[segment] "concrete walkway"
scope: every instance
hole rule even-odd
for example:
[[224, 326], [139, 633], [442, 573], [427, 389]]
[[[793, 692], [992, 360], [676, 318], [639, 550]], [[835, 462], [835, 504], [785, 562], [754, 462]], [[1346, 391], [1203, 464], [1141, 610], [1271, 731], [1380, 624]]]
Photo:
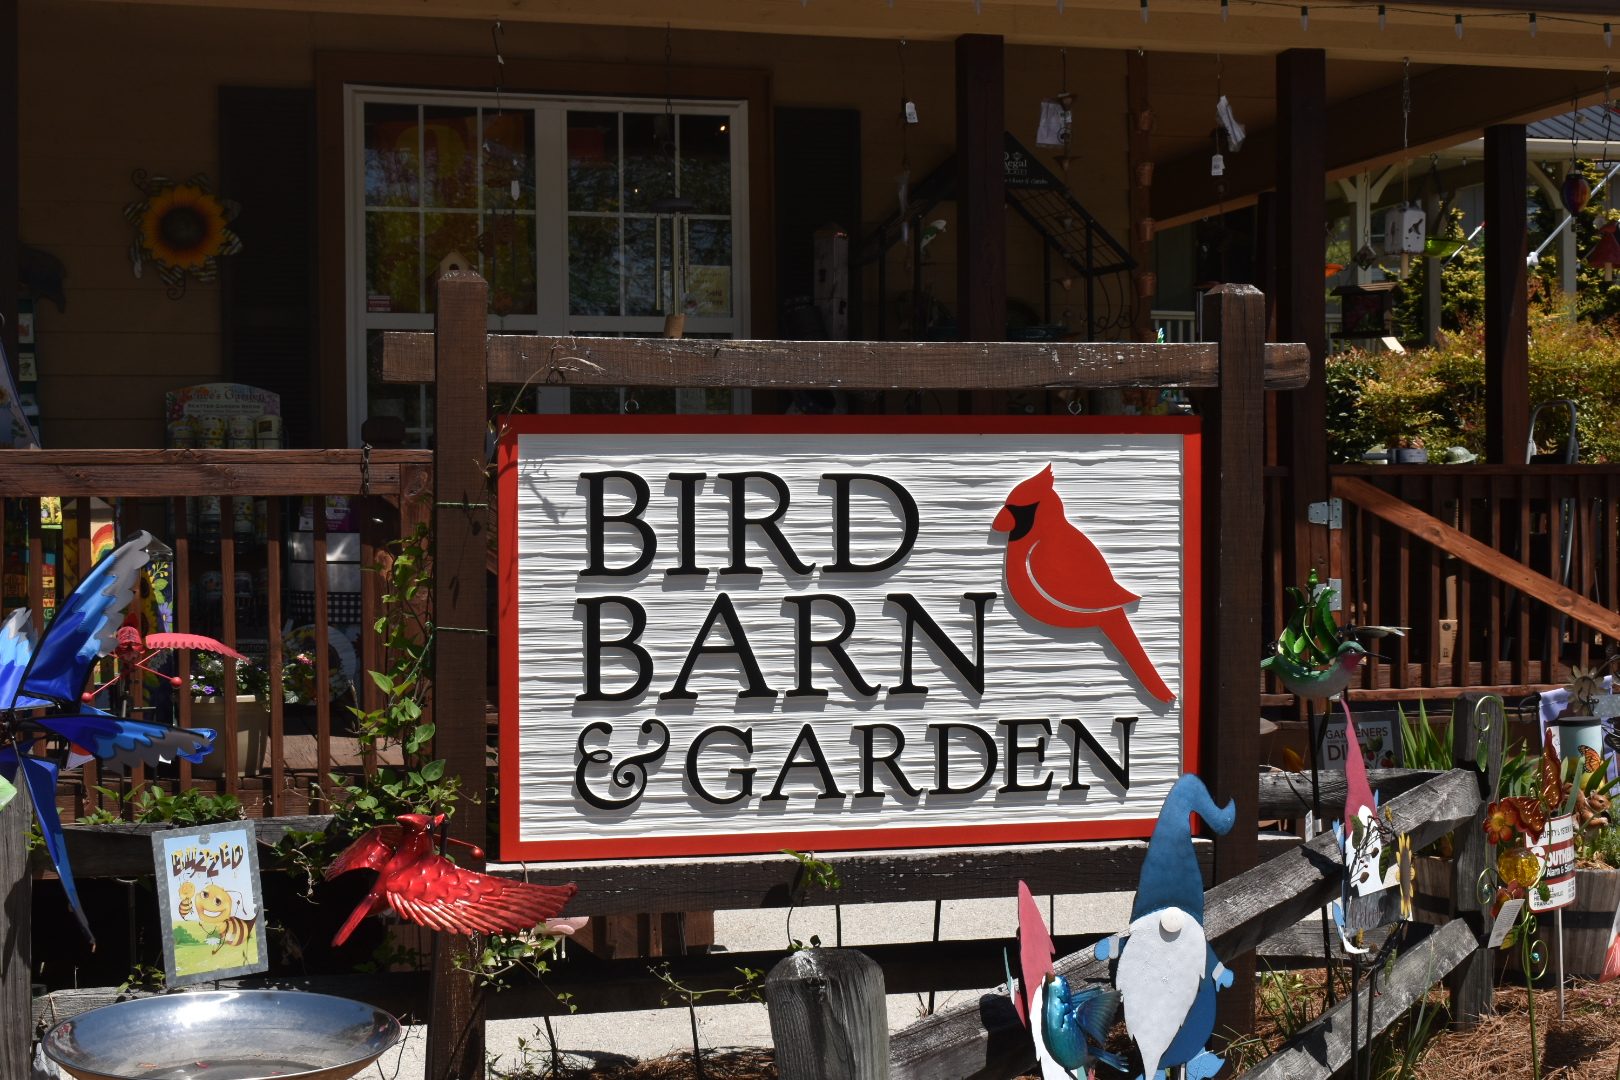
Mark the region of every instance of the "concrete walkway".
[[[643, 1059], [691, 1050], [690, 1020], [684, 1008], [559, 1017], [552, 1020], [562, 1050], [600, 1059]], [[848, 906], [842, 909], [843, 942], [847, 946], [929, 940], [933, 926], [932, 902]], [[763, 1003], [708, 1005], [697, 1009], [699, 1036], [705, 1051], [727, 1047], [762, 1047], [772, 1045], [767, 1014]], [[949, 949], [951, 940], [1008, 937], [1017, 925], [1012, 884], [1005, 900], [953, 901], [943, 904], [940, 948]], [[1071, 934], [1112, 932], [1126, 926], [1132, 893], [1057, 897], [1054, 933]], [[785, 910], [716, 913], [715, 942], [729, 951], [739, 952], [787, 947]], [[487, 1051], [500, 1065], [509, 1068], [522, 1061], [521, 1043], [527, 1042], [532, 1061], [545, 1062], [550, 1049], [539, 1019], [490, 1022], [486, 1030]], [[426, 1028], [412, 1027], [400, 1048], [390, 1052], [360, 1076], [365, 1080], [423, 1080]], [[834, 908], [822, 907], [795, 910], [791, 933], [802, 941], [816, 934], [826, 944], [834, 943], [836, 931]], [[911, 1024], [927, 1011], [927, 995], [889, 995], [888, 1011], [891, 1034]], [[934, 1007], [940, 1011], [963, 999], [973, 1000], [985, 990], [937, 994]], [[985, 989], [999, 985], [1004, 975], [1000, 967], [982, 972]]]

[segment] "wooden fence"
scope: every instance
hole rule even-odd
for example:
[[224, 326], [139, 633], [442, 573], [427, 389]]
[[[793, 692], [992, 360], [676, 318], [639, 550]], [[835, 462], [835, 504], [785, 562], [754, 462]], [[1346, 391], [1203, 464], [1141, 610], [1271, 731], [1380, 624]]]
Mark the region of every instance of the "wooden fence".
[[[214, 726], [220, 735], [214, 760], [201, 767], [182, 760], [157, 772], [100, 773], [92, 761], [59, 788], [59, 805], [66, 821], [98, 809], [128, 811], [119, 798], [149, 781], [167, 789], [236, 795], [251, 818], [303, 814], [323, 808], [322, 788], [331, 772], [376, 767], [349, 735], [349, 703], [375, 708], [376, 687], [360, 673], [381, 667], [374, 624], [381, 587], [377, 575], [361, 569], [374, 565], [383, 547], [422, 520], [431, 483], [431, 453], [363, 450], [350, 451], [250, 450], [179, 450], [37, 451], [8, 453], [0, 477], [0, 497], [22, 503], [19, 512], [38, 522], [40, 498], [61, 498], [74, 543], [60, 530], [30, 529], [30, 600], [39, 628], [49, 596], [66, 595], [91, 566], [92, 499], [113, 506], [121, 536], [145, 529], [174, 548], [170, 602], [176, 631], [208, 634], [244, 651], [266, 672], [264, 705], [234, 693], [234, 661], [221, 665], [219, 704], [206, 719], [189, 690], [197, 653], [176, 654], [181, 687], [145, 705], [163, 709], [161, 719], [187, 726]], [[330, 546], [324, 496], [346, 496], [356, 522], [359, 595], [335, 596], [325, 572]], [[273, 675], [298, 662], [287, 653], [286, 626], [310, 627], [312, 703], [288, 704], [284, 679]], [[360, 627], [352, 693], [331, 694], [334, 623]], [[289, 581], [294, 546], [304, 557], [307, 588]], [[55, 592], [44, 586], [48, 555], [57, 568]], [[218, 517], [198, 510], [204, 494], [218, 501]], [[307, 521], [294, 519], [303, 505]]]

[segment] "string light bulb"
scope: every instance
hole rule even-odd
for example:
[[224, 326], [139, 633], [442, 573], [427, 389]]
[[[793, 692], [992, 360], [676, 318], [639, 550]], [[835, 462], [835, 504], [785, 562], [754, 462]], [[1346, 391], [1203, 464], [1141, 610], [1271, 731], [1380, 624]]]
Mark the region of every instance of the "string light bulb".
[[1300, 20], [1302, 31], [1309, 31], [1309, 9], [1308, 5], [1302, 5], [1300, 9]]
[[1140, 0], [1140, 9], [1141, 19], [1143, 23], [1149, 22], [1149, 7], [1148, 0]]
[[1603, 25], [1603, 34], [1605, 45], [1612, 48], [1613, 40], [1612, 24], [1606, 21]]
[[1056, 0], [1056, 5], [1058, 13], [1062, 15], [1065, 9], [1065, 0]]
[[1529, 36], [1533, 39], [1537, 36], [1538, 26], [1537, 14], [1531, 11], [1528, 15], [1528, 22]]
[[1383, 4], [1379, 4], [1377, 8], [1378, 27], [1380, 31], [1384, 31], [1387, 26], [1387, 7]]
[[1462, 40], [1464, 36], [1464, 31], [1463, 16], [1457, 13], [1454, 17], [1454, 23], [1455, 35], [1458, 40]]
[[1227, 22], [1229, 17], [1229, 0], [1220, 0], [1220, 16], [1223, 23]]

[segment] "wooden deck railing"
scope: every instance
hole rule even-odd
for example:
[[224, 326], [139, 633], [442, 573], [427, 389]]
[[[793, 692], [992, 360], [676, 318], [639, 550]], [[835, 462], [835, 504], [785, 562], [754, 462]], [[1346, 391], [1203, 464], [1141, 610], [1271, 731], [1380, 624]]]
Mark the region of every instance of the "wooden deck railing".
[[[29, 594], [38, 627], [48, 604], [71, 591], [91, 565], [92, 499], [112, 506], [120, 538], [144, 529], [173, 550], [171, 595], [174, 629], [213, 636], [253, 657], [267, 672], [267, 721], [259, 704], [224, 691], [220, 713], [206, 720], [220, 732], [214, 755], [201, 767], [182, 761], [150, 775], [143, 769], [114, 774], [89, 764], [59, 787], [59, 806], [68, 821], [100, 808], [116, 812], [128, 805], [118, 798], [145, 784], [237, 796], [250, 817], [302, 814], [322, 807], [321, 787], [331, 772], [371, 766], [347, 732], [350, 703], [374, 708], [375, 687], [362, 673], [380, 667], [374, 624], [381, 590], [375, 574], [361, 571], [359, 595], [336, 596], [320, 567], [327, 565], [329, 541], [324, 497], [347, 496], [358, 540], [358, 568], [375, 564], [379, 548], [408, 531], [423, 514], [431, 478], [431, 454], [403, 451], [201, 450], [108, 450], [13, 452], [0, 472], [0, 497], [22, 503], [20, 512], [37, 522], [40, 498], [60, 497], [74, 543], [60, 530], [29, 530]], [[148, 688], [136, 686], [130, 703], [158, 720], [206, 727], [188, 689], [196, 655], [181, 653], [173, 670], [185, 681], [178, 690], [156, 684], [153, 701], [140, 700]], [[310, 627], [314, 657], [312, 704], [288, 704], [280, 673], [289, 662], [284, 636], [287, 626]], [[359, 628], [352, 692], [333, 694], [329, 643], [341, 627]], [[288, 579], [294, 542], [307, 561], [308, 587]], [[47, 555], [56, 561], [55, 590], [46, 586]], [[300, 506], [313, 506], [306, 525], [299, 520]], [[221, 681], [227, 692], [235, 683], [228, 669]]]
[[[1428, 466], [1334, 466], [1334, 496], [1342, 500], [1343, 528], [1337, 535], [1344, 588], [1342, 622], [1406, 626], [1408, 635], [1379, 642], [1382, 662], [1367, 666], [1355, 694], [1360, 698], [1450, 697], [1466, 690], [1490, 688], [1509, 698], [1568, 683], [1572, 665], [1592, 666], [1616, 651], [1620, 632], [1620, 465]], [[1284, 617], [1280, 514], [1268, 515], [1268, 629], [1273, 635]], [[1283, 479], [1268, 478], [1268, 507], [1280, 506]], [[1268, 686], [1270, 703], [1289, 701], [1278, 686]]]

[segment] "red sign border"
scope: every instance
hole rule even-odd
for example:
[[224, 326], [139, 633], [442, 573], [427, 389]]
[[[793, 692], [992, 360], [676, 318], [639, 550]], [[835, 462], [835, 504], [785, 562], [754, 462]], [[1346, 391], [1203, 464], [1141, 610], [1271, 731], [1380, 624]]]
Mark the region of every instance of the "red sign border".
[[[1199, 765], [1202, 689], [1203, 548], [1202, 443], [1200, 419], [1186, 416], [909, 416], [519, 415], [503, 417], [498, 447], [499, 743], [516, 748], [518, 741], [518, 652], [516, 547], [517, 437], [533, 434], [714, 435], [779, 434], [787, 435], [892, 434], [1180, 435], [1182, 439], [1183, 529], [1181, 580], [1184, 584], [1183, 675], [1180, 699], [1183, 719], [1183, 771], [1196, 772]], [[509, 863], [668, 858], [776, 853], [785, 847], [830, 852], [1147, 838], [1158, 817], [1017, 824], [769, 832], [739, 831], [708, 835], [519, 841], [518, 754], [498, 754], [500, 859]]]

